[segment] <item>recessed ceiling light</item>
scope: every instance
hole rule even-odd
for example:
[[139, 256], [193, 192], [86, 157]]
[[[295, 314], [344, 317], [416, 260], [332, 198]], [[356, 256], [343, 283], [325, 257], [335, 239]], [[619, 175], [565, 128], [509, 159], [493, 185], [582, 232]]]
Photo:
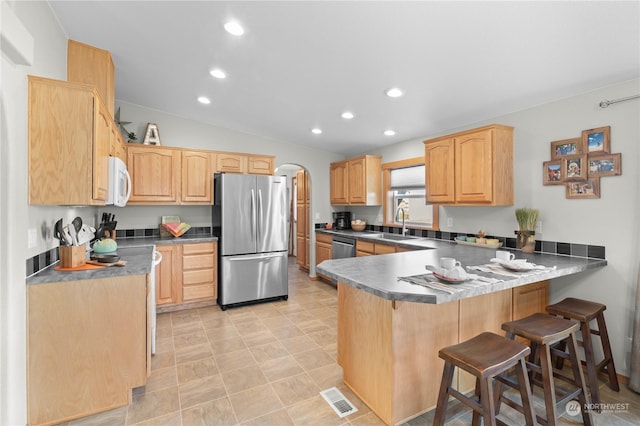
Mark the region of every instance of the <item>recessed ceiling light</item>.
[[236, 21], [230, 21], [224, 24], [224, 26], [225, 30], [229, 33], [236, 36], [240, 36], [244, 34], [244, 28]]
[[196, 100], [201, 103], [207, 105], [211, 103], [210, 99], [206, 97], [202, 96], [201, 96]]
[[389, 89], [386, 91], [386, 95], [390, 97], [395, 98], [400, 97], [404, 95], [404, 92], [400, 89], [396, 87]]
[[317, 135], [321, 134], [322, 132], [323, 131], [319, 128], [314, 128], [310, 131], [313, 133]]
[[219, 79], [223, 79], [226, 78], [226, 74], [223, 70], [219, 69], [212, 69], [210, 72], [210, 74], [214, 77]]
[[347, 119], [352, 119], [354, 118], [354, 114], [353, 113], [349, 111], [346, 111], [341, 114], [341, 116], [342, 118]]
[[384, 133], [385, 136], [393, 136], [397, 133], [393, 130], [389, 129], [387, 130], [385, 130]]

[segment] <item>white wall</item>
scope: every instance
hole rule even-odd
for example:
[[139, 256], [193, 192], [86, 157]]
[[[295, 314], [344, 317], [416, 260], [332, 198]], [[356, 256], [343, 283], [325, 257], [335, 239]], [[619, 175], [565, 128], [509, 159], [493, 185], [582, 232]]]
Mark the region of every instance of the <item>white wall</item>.
[[[539, 209], [544, 232], [536, 236], [541, 240], [606, 246], [607, 267], [552, 281], [550, 297], [552, 303], [568, 296], [593, 300], [607, 305], [606, 317], [618, 373], [629, 375], [629, 355], [638, 271], [638, 244], [633, 239], [640, 235], [638, 222], [640, 177], [638, 164], [640, 160], [640, 99], [619, 103], [602, 110], [598, 105], [601, 100], [622, 98], [640, 93], [640, 80], [633, 80], [511, 114], [390, 146], [373, 153], [383, 156], [383, 163], [424, 155], [423, 140], [493, 123], [508, 125], [515, 127], [515, 183], [515, 202], [513, 206], [501, 207], [440, 207], [441, 230], [472, 233], [480, 229], [493, 235], [512, 236], [517, 226], [514, 209], [526, 206]], [[542, 186], [542, 162], [550, 160], [550, 142], [580, 136], [582, 130], [611, 125], [611, 152], [622, 152], [622, 176], [601, 177], [601, 199], [566, 200], [564, 186]], [[454, 218], [454, 227], [446, 228], [448, 218]]]
[[[27, 247], [27, 229], [30, 225], [31, 208], [27, 205], [27, 74], [66, 79], [66, 38], [46, 2], [10, 2], [2, 6], [11, 8], [20, 23], [34, 39], [33, 65], [16, 65], [6, 57], [2, 55], [2, 101], [1, 106], [2, 130], [0, 134], [2, 146], [1, 177], [2, 185], [0, 214], [3, 244], [2, 257], [2, 285], [1, 302], [2, 322], [0, 355], [1, 361], [0, 390], [0, 424], [26, 424], [26, 324], [25, 259], [30, 256]], [[39, 222], [67, 212], [65, 208], [38, 208]], [[40, 239], [38, 252], [44, 251], [45, 241]]]

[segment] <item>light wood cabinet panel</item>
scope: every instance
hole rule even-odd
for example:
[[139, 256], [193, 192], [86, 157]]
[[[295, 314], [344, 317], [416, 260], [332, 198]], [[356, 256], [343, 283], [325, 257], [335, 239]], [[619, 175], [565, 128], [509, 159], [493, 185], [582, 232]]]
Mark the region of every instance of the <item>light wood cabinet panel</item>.
[[105, 109], [95, 91], [91, 86], [29, 76], [29, 174], [29, 203], [45, 205], [105, 205], [108, 188], [108, 159], [110, 151], [111, 127], [112, 123], [106, 114]]
[[309, 243], [310, 213], [309, 214], [310, 199], [309, 182], [308, 175], [304, 169], [298, 169], [296, 173], [296, 244], [297, 248], [296, 259], [296, 263], [302, 268], [308, 270], [310, 267], [310, 247]]
[[359, 257], [361, 253], [365, 253], [371, 255], [375, 254], [375, 243], [370, 242], [368, 241], [360, 240], [356, 240], [356, 253]]
[[274, 171], [274, 160], [275, 160], [273, 156], [263, 156], [249, 155], [247, 160], [248, 162], [248, 173], [252, 174], [273, 175]]
[[316, 266], [324, 261], [332, 259], [332, 239], [331, 235], [316, 233]]
[[297, 248], [296, 257], [296, 263], [301, 267], [305, 269], [309, 262], [308, 257], [308, 249], [306, 243], [307, 239], [303, 236], [296, 235], [296, 244]]
[[512, 316], [512, 320], [518, 320], [535, 313], [545, 312], [546, 307], [549, 303], [548, 290], [550, 281], [546, 280], [526, 285], [513, 288], [513, 300], [512, 304], [513, 308]]
[[397, 250], [396, 246], [378, 243], [375, 243], [374, 250], [374, 254], [378, 255], [380, 254], [384, 254], [395, 253]]
[[111, 131], [111, 151], [110, 155], [118, 158], [126, 164], [127, 160], [127, 155], [126, 146], [120, 133], [116, 126], [112, 126]]
[[203, 243], [185, 244], [182, 248], [182, 298], [183, 302], [187, 302], [198, 300], [217, 299], [217, 243], [211, 242]]
[[157, 245], [155, 249], [162, 254], [162, 260], [160, 264], [156, 266], [156, 273], [155, 277], [156, 283], [156, 301], [157, 305], [175, 304], [181, 303], [181, 289], [182, 285], [181, 280], [181, 256], [179, 252], [179, 246], [175, 245]]
[[67, 63], [67, 81], [72, 82], [89, 84], [95, 87], [106, 106], [110, 118], [114, 117], [114, 100], [115, 96], [114, 75], [114, 66], [110, 52], [108, 51], [72, 40], [68, 40]]
[[181, 180], [181, 204], [202, 204], [211, 205], [213, 198], [212, 184], [213, 178], [213, 153], [205, 151], [181, 151], [181, 169], [182, 173]]
[[247, 173], [248, 167], [247, 156], [243, 154], [224, 152], [216, 152], [216, 172], [239, 173]]
[[330, 167], [330, 201], [332, 205], [344, 205], [348, 204], [348, 187], [349, 183], [348, 176], [348, 162], [344, 161], [342, 162], [332, 163]]
[[427, 194], [428, 201], [435, 203], [447, 203], [455, 201], [454, 142], [452, 138], [425, 145], [425, 164], [429, 165], [425, 170], [425, 184], [428, 189]]
[[150, 348], [147, 344], [147, 275], [129, 275], [110, 278], [50, 283], [27, 286], [27, 388], [28, 424], [33, 425], [63, 423], [69, 420], [127, 405], [130, 401], [132, 388], [145, 385], [147, 376], [147, 361]]
[[132, 190], [129, 204], [179, 204], [180, 163], [181, 157], [179, 150], [164, 148], [144, 146], [129, 146], [127, 150], [128, 158], [127, 164], [132, 180]]
[[452, 203], [456, 205], [513, 205], [513, 127], [492, 125], [444, 137], [425, 141], [426, 188], [428, 201], [435, 203]]
[[381, 205], [382, 201], [382, 178], [381, 157], [368, 155], [330, 164], [330, 196], [331, 204], [336, 205], [365, 205], [370, 206]]

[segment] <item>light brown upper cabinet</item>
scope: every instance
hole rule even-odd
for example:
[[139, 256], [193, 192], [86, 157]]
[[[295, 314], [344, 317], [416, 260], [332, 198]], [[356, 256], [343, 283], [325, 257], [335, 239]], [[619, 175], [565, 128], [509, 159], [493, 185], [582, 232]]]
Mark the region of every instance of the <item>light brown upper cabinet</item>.
[[213, 198], [212, 186], [214, 154], [207, 151], [182, 151], [182, 162], [181, 166], [182, 170], [182, 181], [181, 202], [184, 204], [212, 204]]
[[216, 172], [236, 173], [247, 174], [245, 173], [255, 174], [273, 175], [274, 169], [274, 162], [275, 158], [272, 156], [249, 154], [226, 152], [216, 152]]
[[498, 125], [491, 125], [480, 128], [425, 141], [425, 161], [426, 171], [425, 182], [428, 202], [461, 205], [513, 205], [513, 127]]
[[114, 64], [110, 52], [102, 49], [101, 49], [72, 40], [68, 40], [67, 65], [67, 78], [69, 82], [83, 83], [95, 86], [99, 94], [102, 98], [107, 108], [110, 117], [113, 118], [114, 114]]
[[382, 204], [382, 177], [381, 156], [375, 156], [367, 155], [330, 164], [330, 200], [332, 205], [357, 205], [376, 206]]
[[128, 204], [179, 204], [180, 198], [180, 184], [181, 150], [152, 146], [130, 145], [127, 150], [128, 156], [127, 166], [132, 180], [132, 191]]
[[29, 142], [29, 203], [43, 205], [105, 205], [108, 189], [108, 159], [111, 147], [111, 134], [114, 124], [99, 96], [92, 86], [29, 76], [29, 110], [28, 114]]
[[247, 156], [243, 154], [238, 153], [222, 152], [216, 152], [216, 172], [237, 173], [247, 173]]
[[248, 155], [248, 174], [254, 174], [273, 175], [274, 171], [274, 157], [270, 156]]

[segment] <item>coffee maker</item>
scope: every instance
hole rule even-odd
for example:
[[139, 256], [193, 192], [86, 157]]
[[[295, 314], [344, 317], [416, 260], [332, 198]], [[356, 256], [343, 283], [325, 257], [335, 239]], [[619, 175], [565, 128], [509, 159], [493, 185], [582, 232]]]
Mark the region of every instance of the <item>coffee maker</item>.
[[334, 228], [337, 230], [346, 230], [351, 228], [351, 212], [347, 211], [333, 213], [334, 223]]

